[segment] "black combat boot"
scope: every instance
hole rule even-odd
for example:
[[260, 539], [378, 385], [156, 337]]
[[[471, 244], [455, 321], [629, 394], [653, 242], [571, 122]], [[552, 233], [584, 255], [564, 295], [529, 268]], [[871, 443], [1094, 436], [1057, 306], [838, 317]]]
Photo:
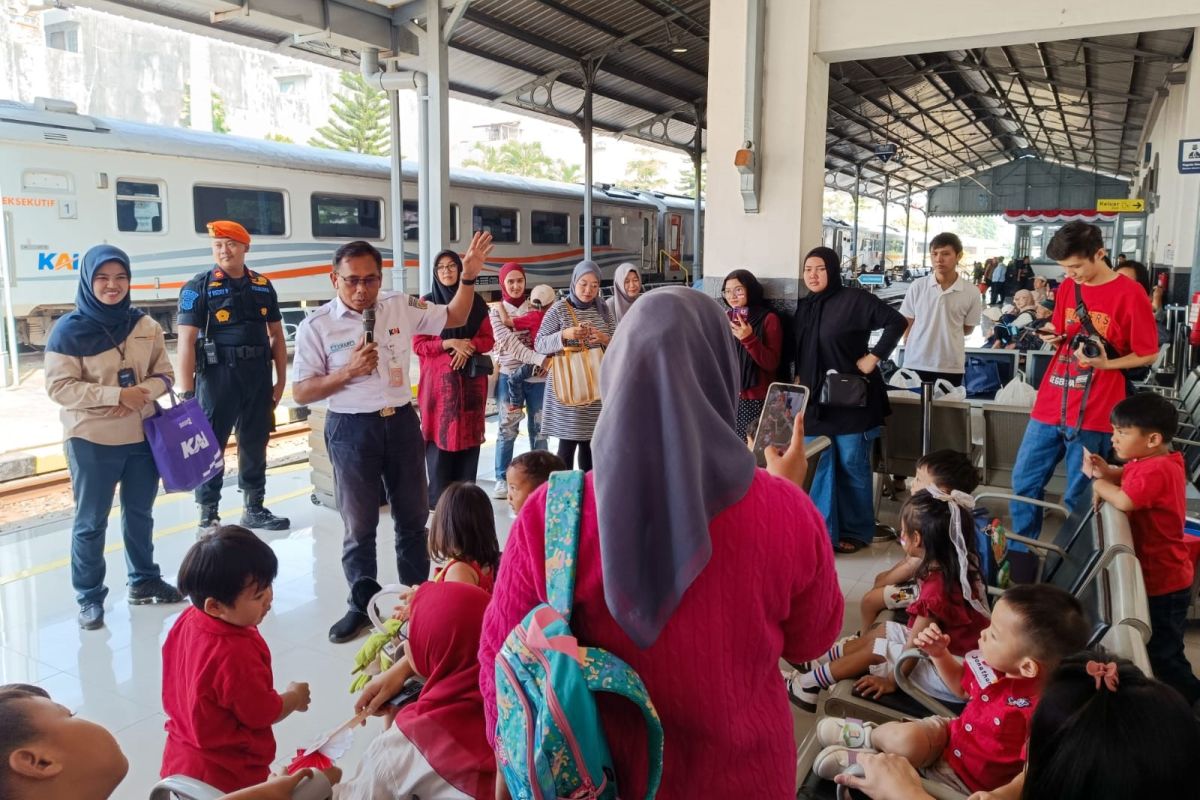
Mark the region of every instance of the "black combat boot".
[[271, 530], [286, 530], [290, 528], [290, 522], [288, 518], [277, 517], [262, 505], [262, 498], [247, 499], [241, 520], [241, 524], [248, 528]]
[[201, 505], [197, 536], [199, 538], [215, 530], [220, 524], [220, 519], [217, 505]]

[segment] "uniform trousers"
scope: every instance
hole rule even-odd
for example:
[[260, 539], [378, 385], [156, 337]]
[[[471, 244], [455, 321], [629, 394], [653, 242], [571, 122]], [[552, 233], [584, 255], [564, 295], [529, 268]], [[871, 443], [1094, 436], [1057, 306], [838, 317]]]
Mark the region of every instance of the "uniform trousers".
[[[232, 432], [236, 431], [238, 443], [238, 483], [246, 503], [261, 503], [265, 493], [267, 441], [274, 426], [274, 406], [272, 392], [272, 363], [265, 358], [239, 360], [206, 366], [197, 376], [196, 396], [212, 426], [219, 447], [224, 450]], [[217, 506], [220, 502], [224, 470], [195, 490], [196, 502], [202, 506]]]

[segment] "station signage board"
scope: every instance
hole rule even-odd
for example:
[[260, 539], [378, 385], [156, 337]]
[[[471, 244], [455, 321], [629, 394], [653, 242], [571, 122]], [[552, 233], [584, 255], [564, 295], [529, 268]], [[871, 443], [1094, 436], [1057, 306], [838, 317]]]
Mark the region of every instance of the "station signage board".
[[1115, 198], [1105, 199], [1101, 198], [1096, 200], [1096, 211], [1101, 212], [1134, 213], [1145, 212], [1145, 200], [1138, 198]]
[[1181, 139], [1179, 151], [1179, 172], [1182, 174], [1200, 174], [1200, 138], [1194, 138], [1192, 139]]
[[874, 150], [874, 154], [882, 161], [886, 163], [894, 157], [897, 149], [895, 144], [889, 143], [875, 145]]
[[858, 276], [857, 280], [861, 286], [885, 286], [885, 277], [883, 274], [873, 273], [863, 273]]

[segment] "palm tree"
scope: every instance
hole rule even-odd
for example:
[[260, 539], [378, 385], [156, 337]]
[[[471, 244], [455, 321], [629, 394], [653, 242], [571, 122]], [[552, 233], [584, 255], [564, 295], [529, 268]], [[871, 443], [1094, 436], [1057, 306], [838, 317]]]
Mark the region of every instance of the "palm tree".
[[463, 161], [464, 166], [477, 168], [490, 172], [516, 175], [535, 178], [551, 178], [555, 173], [555, 163], [543, 150], [540, 142], [522, 142], [515, 140], [507, 140], [497, 147], [483, 142], [477, 142], [472, 146], [476, 156]]
[[580, 165], [576, 164], [568, 164], [559, 158], [556, 163], [556, 169], [555, 180], [567, 183], [579, 183], [582, 179], [582, 169]]
[[657, 190], [662, 188], [663, 181], [661, 176], [662, 162], [656, 160], [652, 159], [638, 159], [627, 162], [626, 173], [624, 183], [634, 188], [649, 190]]

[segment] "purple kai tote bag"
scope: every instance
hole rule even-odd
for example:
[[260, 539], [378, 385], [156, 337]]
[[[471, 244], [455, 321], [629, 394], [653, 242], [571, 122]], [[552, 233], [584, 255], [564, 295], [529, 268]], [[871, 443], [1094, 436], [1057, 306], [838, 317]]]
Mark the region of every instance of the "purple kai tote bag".
[[160, 474], [165, 492], [190, 491], [222, 472], [224, 454], [219, 446], [212, 428], [199, 403], [195, 398], [180, 400], [168, 383], [173, 406], [165, 408], [155, 402], [155, 414], [143, 421], [145, 435]]

